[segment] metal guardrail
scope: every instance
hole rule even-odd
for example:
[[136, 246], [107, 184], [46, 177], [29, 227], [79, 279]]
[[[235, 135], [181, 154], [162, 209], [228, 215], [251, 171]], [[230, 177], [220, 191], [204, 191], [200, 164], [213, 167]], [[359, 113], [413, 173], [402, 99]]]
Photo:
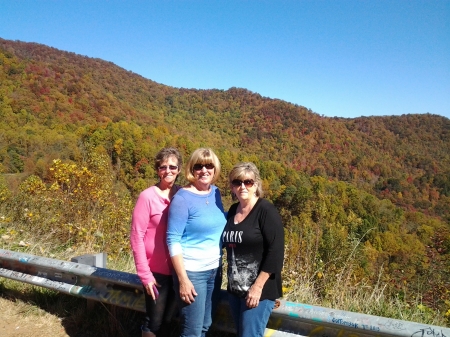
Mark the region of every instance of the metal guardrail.
[[[0, 276], [54, 290], [63, 293], [130, 309], [145, 312], [145, 303], [142, 284], [136, 274], [128, 273], [71, 262], [36, 256], [29, 254], [0, 249]], [[352, 337], [375, 336], [385, 337], [389, 336], [402, 337], [450, 337], [450, 328], [436, 326], [363, 314], [280, 300], [271, 314], [265, 333], [266, 337], [293, 336], [324, 337]], [[226, 292], [222, 290], [222, 296], [213, 326], [216, 330], [228, 332], [235, 332], [226, 298]]]

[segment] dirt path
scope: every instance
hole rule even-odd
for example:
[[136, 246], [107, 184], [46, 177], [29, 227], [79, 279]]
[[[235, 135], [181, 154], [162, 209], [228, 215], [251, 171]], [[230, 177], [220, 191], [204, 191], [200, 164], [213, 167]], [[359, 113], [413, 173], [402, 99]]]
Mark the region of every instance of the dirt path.
[[31, 305], [21, 302], [14, 302], [0, 297], [0, 335], [3, 337], [46, 337], [52, 336], [57, 337], [69, 337], [61, 323], [59, 318], [50, 314]]

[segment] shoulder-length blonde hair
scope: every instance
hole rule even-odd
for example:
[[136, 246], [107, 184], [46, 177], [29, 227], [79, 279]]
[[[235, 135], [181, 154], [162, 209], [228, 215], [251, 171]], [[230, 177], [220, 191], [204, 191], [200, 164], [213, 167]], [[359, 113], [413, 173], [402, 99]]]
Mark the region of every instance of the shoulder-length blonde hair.
[[195, 164], [205, 164], [212, 163], [215, 167], [214, 171], [214, 175], [212, 179], [211, 184], [213, 184], [219, 179], [221, 171], [221, 166], [220, 162], [218, 158], [211, 148], [199, 148], [194, 151], [191, 155], [185, 167], [185, 176], [188, 181], [192, 183], [195, 182], [195, 178], [193, 174], [193, 168]]
[[259, 171], [255, 164], [251, 162], [244, 162], [235, 164], [229, 174], [228, 179], [230, 189], [232, 190], [232, 186], [231, 182], [236, 179], [243, 180], [248, 177], [253, 175], [253, 179], [257, 186], [255, 193], [257, 197], [263, 197], [264, 193], [262, 187], [262, 182]]

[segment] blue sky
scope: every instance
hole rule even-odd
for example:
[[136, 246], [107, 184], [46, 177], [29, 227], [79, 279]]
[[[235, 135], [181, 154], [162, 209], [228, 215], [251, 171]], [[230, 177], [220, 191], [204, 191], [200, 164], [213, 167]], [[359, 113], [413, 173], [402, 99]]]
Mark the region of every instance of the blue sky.
[[428, 0], [364, 0], [232, 1], [199, 0], [95, 1], [0, 0], [0, 38], [40, 43], [79, 54], [103, 59], [162, 84], [178, 87], [203, 89], [241, 87], [271, 98], [276, 98], [304, 106], [319, 114], [327, 116], [351, 117], [378, 115], [396, 115], [428, 112], [450, 118], [450, 1]]

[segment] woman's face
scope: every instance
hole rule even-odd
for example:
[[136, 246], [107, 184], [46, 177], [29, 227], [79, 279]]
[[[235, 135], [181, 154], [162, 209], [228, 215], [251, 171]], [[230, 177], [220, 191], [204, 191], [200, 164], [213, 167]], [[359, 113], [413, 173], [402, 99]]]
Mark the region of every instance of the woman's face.
[[177, 158], [174, 156], [170, 156], [169, 158], [161, 163], [158, 170], [158, 175], [160, 179], [160, 181], [169, 184], [174, 183], [180, 171]]
[[239, 179], [234, 179], [231, 183], [232, 187], [232, 191], [236, 196], [240, 202], [243, 201], [248, 200], [256, 196], [257, 184], [254, 180], [254, 178], [253, 174], [248, 173], [250, 174], [246, 174], [243, 178]]
[[198, 163], [193, 166], [193, 175], [197, 182], [198, 182], [205, 185], [210, 185], [213, 179], [215, 172], [215, 168], [213, 164], [212, 163], [200, 164]]

